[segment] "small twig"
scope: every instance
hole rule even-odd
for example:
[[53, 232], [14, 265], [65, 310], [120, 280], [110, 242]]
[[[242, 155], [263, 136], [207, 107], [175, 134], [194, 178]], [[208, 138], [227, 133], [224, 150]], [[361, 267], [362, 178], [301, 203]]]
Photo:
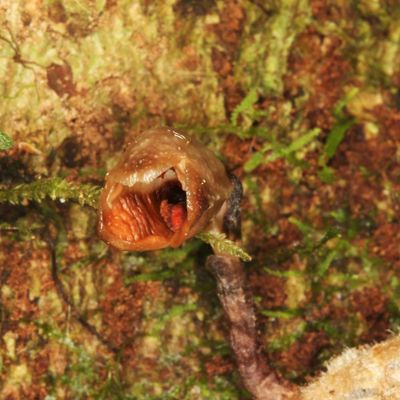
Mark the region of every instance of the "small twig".
[[210, 256], [207, 261], [207, 267], [217, 280], [217, 293], [229, 324], [229, 334], [231, 347], [234, 353], [240, 375], [245, 387], [256, 400], [278, 400], [288, 398], [294, 393], [289, 384], [279, 379], [268, 365], [265, 358], [261, 352], [257, 339], [256, 320], [252, 301], [245, 291], [245, 276], [242, 264], [237, 258], [226, 256]]
[[231, 195], [227, 202], [227, 209], [223, 219], [223, 230], [229, 239], [234, 240], [239, 240], [241, 237], [241, 202], [243, 195], [243, 189], [242, 185], [240, 181], [235, 175], [231, 173], [229, 177], [232, 184], [233, 188]]
[[109, 351], [115, 354], [118, 353], [119, 349], [113, 345], [98, 332], [96, 328], [87, 321], [82, 315], [73, 303], [68, 294], [58, 274], [58, 266], [55, 246], [49, 238], [47, 241], [50, 249], [51, 261], [51, 274], [58, 294], [65, 304], [69, 307], [74, 318], [80, 323], [82, 327], [99, 340], [107, 349]]
[[14, 52], [13, 61], [17, 63], [22, 65], [25, 68], [32, 69], [31, 65], [44, 69], [45, 67], [36, 62], [27, 60], [22, 57], [20, 48], [11, 29], [7, 28], [6, 28], [10, 36], [10, 39], [2, 35], [0, 35], [0, 40], [2, 40], [8, 44]]
[[[239, 258], [225, 253], [221, 253], [220, 249], [214, 248], [215, 255], [208, 257], [206, 265], [217, 281], [217, 294], [224, 310], [229, 324], [229, 332], [230, 344], [235, 357], [240, 375], [244, 386], [252, 395], [254, 400], [279, 400], [293, 398], [295, 392], [289, 383], [279, 379], [276, 373], [270, 368], [258, 342], [254, 306], [251, 295], [246, 292], [246, 279], [243, 266]], [[232, 195], [229, 200], [223, 226], [224, 233], [234, 240], [238, 240], [240, 236], [240, 205], [242, 194], [242, 189], [240, 181], [232, 175], [231, 180], [233, 187]]]
[[35, 89], [38, 99], [40, 99], [40, 95], [38, 87], [39, 86], [39, 82], [37, 77], [37, 73], [33, 67], [37, 67], [45, 71], [46, 67], [34, 61], [27, 60], [23, 58], [21, 52], [20, 47], [11, 29], [8, 26], [7, 29], [10, 39], [4, 36], [0, 35], [0, 40], [4, 41], [10, 46], [14, 53], [12, 60], [16, 63], [22, 65], [23, 68], [28, 69], [32, 71], [35, 83]]

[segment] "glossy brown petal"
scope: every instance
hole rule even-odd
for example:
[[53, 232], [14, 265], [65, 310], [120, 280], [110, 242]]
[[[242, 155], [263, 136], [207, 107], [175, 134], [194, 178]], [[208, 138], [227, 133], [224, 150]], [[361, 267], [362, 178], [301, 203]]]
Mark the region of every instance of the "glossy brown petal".
[[163, 248], [168, 246], [177, 247], [184, 241], [210, 225], [230, 195], [232, 187], [224, 166], [212, 152], [199, 142], [187, 135], [167, 128], [160, 128], [143, 132], [135, 138], [123, 155], [119, 163], [107, 174], [105, 186], [100, 197], [99, 235], [105, 241], [119, 250], [151, 250]]

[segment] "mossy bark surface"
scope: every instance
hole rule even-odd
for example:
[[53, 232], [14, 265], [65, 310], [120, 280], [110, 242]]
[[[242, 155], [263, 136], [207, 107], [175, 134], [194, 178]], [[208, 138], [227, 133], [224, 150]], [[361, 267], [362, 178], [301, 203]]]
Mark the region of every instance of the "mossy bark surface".
[[[226, 325], [217, 299], [215, 282], [204, 266], [211, 249], [196, 239], [177, 249], [148, 253], [118, 253], [107, 248], [97, 237], [94, 186], [103, 185], [105, 175], [135, 134], [147, 128], [168, 125], [195, 135], [219, 155], [244, 184], [243, 243], [253, 260], [245, 266], [254, 297], [262, 344], [277, 371], [298, 384], [320, 371], [324, 362], [345, 347], [382, 340], [400, 324], [400, 220], [400, 156], [400, 34], [398, 1], [279, 0], [275, 1], [208, 0], [199, 2], [190, 0], [4, 0], [0, 2], [0, 190], [10, 188], [9, 194], [0, 196], [0, 399], [244, 399], [247, 395], [242, 388], [228, 346]], [[70, 307], [59, 294], [51, 269], [51, 248], [55, 248], [58, 275], [74, 307]], [[17, 191], [14, 186], [35, 183], [35, 192]], [[102, 341], [78, 321], [82, 317], [96, 329]], [[12, 139], [12, 148], [2, 132]]]

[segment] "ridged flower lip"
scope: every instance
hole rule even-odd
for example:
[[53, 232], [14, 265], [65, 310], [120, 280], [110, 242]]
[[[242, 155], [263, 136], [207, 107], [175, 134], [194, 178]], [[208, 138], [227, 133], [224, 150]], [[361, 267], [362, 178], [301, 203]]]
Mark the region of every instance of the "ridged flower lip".
[[107, 174], [105, 186], [100, 196], [99, 219], [99, 234], [102, 239], [119, 250], [153, 250], [170, 246], [176, 247], [206, 227], [218, 213], [231, 191], [231, 184], [221, 161], [206, 147], [190, 137], [167, 128], [160, 128], [144, 132], [137, 136], [124, 153], [119, 163]]

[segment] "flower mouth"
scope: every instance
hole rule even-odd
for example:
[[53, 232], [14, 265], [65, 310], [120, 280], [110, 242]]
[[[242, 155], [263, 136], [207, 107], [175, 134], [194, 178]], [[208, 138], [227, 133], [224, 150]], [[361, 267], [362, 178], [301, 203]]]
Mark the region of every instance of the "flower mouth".
[[177, 232], [182, 226], [186, 220], [187, 214], [186, 192], [182, 188], [181, 183], [177, 180], [171, 181], [163, 185], [156, 193], [160, 206], [160, 215], [169, 229], [173, 232]]
[[151, 182], [137, 184], [131, 187], [125, 186], [120, 183], [112, 183], [105, 195], [106, 207], [101, 216], [100, 227], [100, 235], [107, 241], [119, 248], [123, 248], [127, 250], [134, 250], [138, 247], [151, 249], [159, 247], [160, 242], [173, 242], [174, 236], [179, 234], [187, 220], [187, 197], [174, 169], [170, 168]]
[[127, 251], [143, 251], [161, 249], [167, 247], [178, 247], [186, 240], [194, 236], [203, 229], [217, 229], [222, 224], [223, 206], [230, 197], [232, 190], [232, 184], [222, 163], [211, 151], [191, 137], [168, 128], [158, 128], [145, 131], [136, 136], [123, 153], [119, 162], [109, 171], [105, 180], [105, 186], [100, 194], [98, 231], [101, 239], [115, 248]]

